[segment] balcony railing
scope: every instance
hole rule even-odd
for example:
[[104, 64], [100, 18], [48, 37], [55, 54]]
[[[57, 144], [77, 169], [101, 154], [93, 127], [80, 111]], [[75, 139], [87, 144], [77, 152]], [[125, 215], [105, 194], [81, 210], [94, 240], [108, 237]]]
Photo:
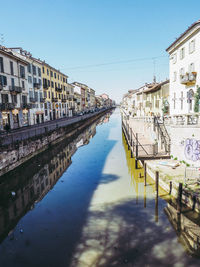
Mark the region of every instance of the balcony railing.
[[21, 106], [22, 109], [31, 109], [32, 108], [32, 104], [30, 103], [22, 103]]
[[62, 88], [57, 87], [56, 86], [55, 91], [60, 92], [62, 92]]
[[11, 110], [15, 108], [15, 104], [13, 103], [1, 103], [0, 106], [0, 110], [2, 111], [7, 110]]
[[55, 102], [59, 101], [58, 100], [58, 98], [56, 97], [52, 97], [52, 101]]
[[187, 85], [190, 84], [194, 84], [196, 83], [196, 79], [197, 73], [195, 72], [189, 72], [191, 73], [187, 73], [183, 75], [180, 75], [180, 83], [183, 84]]
[[21, 93], [22, 91], [22, 87], [16, 86], [9, 86], [9, 88], [10, 92]]
[[34, 83], [34, 88], [39, 89], [40, 89], [41, 85], [42, 84], [37, 83]]
[[32, 97], [30, 97], [30, 102], [36, 103], [35, 102], [37, 101], [36, 98]]

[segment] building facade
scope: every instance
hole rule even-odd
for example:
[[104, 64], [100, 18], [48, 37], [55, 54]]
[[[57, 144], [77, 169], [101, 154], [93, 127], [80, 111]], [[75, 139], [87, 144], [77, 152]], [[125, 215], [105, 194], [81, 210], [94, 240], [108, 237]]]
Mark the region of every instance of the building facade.
[[170, 71], [170, 114], [173, 115], [183, 114], [194, 113], [195, 105], [195, 95], [200, 85], [200, 76], [198, 72], [200, 64], [200, 20], [193, 24], [165, 50], [169, 53], [170, 59], [169, 65]]
[[0, 130], [7, 129], [11, 129], [21, 127], [29, 124], [30, 110], [29, 112], [30, 107], [28, 103], [28, 96], [27, 73], [27, 68], [28, 62], [16, 56], [10, 50], [0, 46]]

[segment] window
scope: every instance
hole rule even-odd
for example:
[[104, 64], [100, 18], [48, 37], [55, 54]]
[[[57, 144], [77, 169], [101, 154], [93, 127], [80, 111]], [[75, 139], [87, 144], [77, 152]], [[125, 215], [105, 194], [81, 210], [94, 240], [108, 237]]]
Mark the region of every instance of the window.
[[65, 82], [65, 78], [63, 76], [63, 82]]
[[48, 87], [50, 87], [50, 80], [48, 80]]
[[3, 94], [1, 95], [2, 101], [2, 103], [8, 103], [8, 94]]
[[49, 75], [49, 69], [47, 69], [47, 75]]
[[27, 96], [23, 95], [22, 96], [22, 101], [25, 105], [27, 102]]
[[181, 91], [181, 99], [180, 97], [181, 105], [181, 111], [183, 108], [183, 99], [184, 101], [183, 95], [183, 91]]
[[38, 79], [38, 82], [40, 86], [42, 84], [41, 79]]
[[33, 81], [33, 83], [37, 83], [37, 80], [34, 76]]
[[31, 64], [29, 63], [27, 67], [28, 72], [31, 73]]
[[53, 72], [51, 70], [50, 73], [51, 77], [53, 77]]
[[32, 77], [30, 76], [28, 76], [28, 83], [32, 83]]
[[180, 70], [180, 74], [182, 77], [185, 73], [185, 72], [184, 68], [181, 68]]
[[172, 59], [173, 64], [175, 64], [177, 61], [177, 54], [175, 54], [177, 53], [173, 54]]
[[55, 82], [51, 81], [51, 87], [54, 88], [54, 83]]
[[14, 94], [11, 95], [12, 103], [17, 104], [17, 95], [12, 95]]
[[188, 71], [190, 72], [194, 72], [195, 70], [194, 62], [193, 64], [192, 62], [189, 66]]
[[57, 88], [57, 83], [55, 81], [55, 88]]
[[54, 77], [56, 80], [56, 73], [54, 73]]
[[25, 83], [26, 82], [22, 81], [22, 86], [23, 90], [25, 87]]
[[185, 48], [183, 48], [185, 47], [181, 48], [180, 53], [180, 59], [183, 59], [185, 56]]
[[15, 83], [14, 78], [11, 78], [11, 83], [12, 89], [15, 85]]
[[50, 90], [48, 93], [49, 99], [50, 97]]
[[5, 86], [7, 85], [7, 77], [6, 76], [0, 75], [0, 85]]
[[14, 62], [10, 61], [10, 71], [11, 75], [14, 75], [13, 63]]
[[45, 72], [45, 71], [44, 67], [42, 67], [43, 75]]
[[21, 65], [20, 66], [20, 76], [21, 78], [25, 78], [25, 67]]
[[41, 70], [38, 66], [38, 76], [41, 77]]
[[173, 97], [174, 106], [174, 110], [176, 106], [176, 93], [174, 93], [174, 99]]
[[192, 40], [189, 44], [189, 53], [193, 53], [195, 50], [195, 40]]
[[3, 57], [0, 57], [0, 72], [2, 72], [3, 74], [4, 70]]
[[175, 82], [177, 77], [177, 73], [175, 71], [173, 74], [173, 81]]
[[36, 66], [33, 65], [32, 67], [33, 69], [33, 75], [36, 75]]
[[58, 76], [58, 81], [59, 79], [59, 74]]

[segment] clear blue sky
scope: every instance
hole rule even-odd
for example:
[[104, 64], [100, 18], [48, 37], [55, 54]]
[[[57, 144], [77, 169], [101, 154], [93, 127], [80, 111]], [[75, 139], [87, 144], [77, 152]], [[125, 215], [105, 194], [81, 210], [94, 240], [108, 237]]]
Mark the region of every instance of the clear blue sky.
[[[183, 31], [195, 21], [200, 19], [200, 0], [194, 0], [191, 2], [184, 0], [169, 1], [153, 0], [54, 0], [17, 0], [4, 1], [0, 0], [0, 7], [1, 11], [0, 20], [0, 33], [4, 34], [4, 45], [10, 47], [19, 46], [31, 52], [34, 56], [42, 59], [64, 72], [70, 77], [69, 81], [80, 81], [95, 89], [97, 94], [106, 92], [113, 98], [119, 102], [123, 94], [129, 90], [141, 86], [143, 83], [152, 81], [154, 70], [153, 57], [160, 57], [155, 59], [155, 71], [158, 81], [165, 80], [168, 76], [168, 56], [165, 50]], [[86, 67], [89, 65], [95, 65], [109, 63], [120, 62], [122, 63]], [[129, 62], [122, 62], [127, 60], [133, 60]]]

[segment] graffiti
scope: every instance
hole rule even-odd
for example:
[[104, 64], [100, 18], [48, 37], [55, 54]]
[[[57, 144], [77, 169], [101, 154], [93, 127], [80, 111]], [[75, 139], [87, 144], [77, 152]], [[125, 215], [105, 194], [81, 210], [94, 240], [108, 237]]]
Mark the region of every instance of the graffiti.
[[190, 160], [195, 161], [200, 160], [200, 140], [192, 139], [187, 139], [185, 143], [185, 157]]

